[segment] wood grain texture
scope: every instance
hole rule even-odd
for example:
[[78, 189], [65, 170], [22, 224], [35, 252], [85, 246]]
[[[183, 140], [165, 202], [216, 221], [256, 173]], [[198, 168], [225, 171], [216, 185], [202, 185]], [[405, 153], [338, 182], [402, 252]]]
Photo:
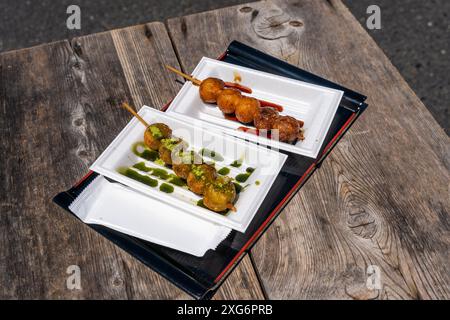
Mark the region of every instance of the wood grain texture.
[[[370, 107], [349, 131], [321, 167], [305, 185], [253, 249], [251, 253], [268, 297], [276, 299], [435, 299], [450, 298], [450, 281], [448, 272], [450, 240], [448, 214], [450, 206], [450, 146], [449, 139], [388, 59], [340, 1], [334, 0], [278, 0], [252, 3], [168, 20], [169, 31], [184, 70], [190, 73], [202, 56], [215, 57], [222, 53], [231, 40], [238, 40], [286, 61], [367, 95]], [[380, 271], [381, 288], [371, 290], [366, 286], [369, 265]]]
[[[0, 165], [0, 232], [1, 236], [0, 257], [0, 298], [117, 299], [188, 299], [188, 295], [183, 292], [52, 203], [51, 199], [58, 192], [67, 188], [86, 173], [89, 166], [130, 119], [129, 114], [118, 106], [124, 100], [136, 105], [145, 103], [151, 106], [160, 106], [174, 97], [178, 87], [162, 66], [166, 63], [177, 66], [177, 60], [164, 27], [160, 22], [146, 25], [88, 36], [0, 55], [0, 126], [1, 134], [0, 151], [4, 158]], [[256, 298], [263, 297], [253, 268], [248, 261], [242, 264], [219, 293], [217, 298], [232, 299]], [[81, 269], [81, 290], [68, 290], [66, 286], [66, 271], [69, 265], [78, 265]]]

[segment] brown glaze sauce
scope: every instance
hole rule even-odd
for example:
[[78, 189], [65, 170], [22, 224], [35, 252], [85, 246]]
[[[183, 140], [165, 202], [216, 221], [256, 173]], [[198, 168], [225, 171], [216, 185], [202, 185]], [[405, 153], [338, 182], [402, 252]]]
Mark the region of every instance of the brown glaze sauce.
[[243, 85], [239, 84], [240, 83], [229, 82], [225, 82], [225, 87], [229, 88], [233, 88], [238, 90], [242, 92], [251, 94], [252, 93], [252, 89]]
[[283, 112], [283, 107], [280, 105], [270, 102], [262, 100], [259, 99], [262, 108], [263, 107], [269, 107], [273, 108], [279, 112]]

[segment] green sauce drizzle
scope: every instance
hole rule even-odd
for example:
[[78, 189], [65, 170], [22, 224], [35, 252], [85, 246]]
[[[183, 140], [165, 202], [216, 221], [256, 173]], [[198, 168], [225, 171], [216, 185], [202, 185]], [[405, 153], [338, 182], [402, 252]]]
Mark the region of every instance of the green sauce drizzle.
[[159, 154], [158, 152], [153, 150], [145, 149], [141, 154], [140, 156], [145, 159], [149, 161], [154, 161], [159, 158]]
[[242, 182], [246, 182], [250, 175], [251, 174], [245, 173], [240, 173], [242, 174], [238, 174], [235, 178], [235, 180], [242, 183]]
[[230, 169], [226, 167], [224, 167], [217, 171], [218, 174], [222, 175], [226, 175], [230, 173]]
[[147, 185], [151, 187], [155, 187], [158, 186], [158, 181], [146, 175], [142, 175], [137, 172], [136, 171], [129, 168], [124, 168], [126, 169], [119, 169], [118, 172], [123, 175]]
[[177, 176], [175, 175], [171, 175], [169, 180], [167, 181], [170, 183], [177, 186], [182, 187], [183, 187], [187, 185], [185, 181]]
[[[159, 153], [156, 151], [148, 149], [144, 143], [142, 142], [138, 142], [132, 145], [132, 152], [139, 157], [143, 158], [149, 161], [154, 161], [158, 159], [159, 157]], [[140, 152], [138, 150], [139, 146], [140, 147], [144, 149], [142, 152]]]
[[141, 171], [148, 172], [149, 172], [153, 170], [152, 168], [146, 166], [144, 162], [139, 162], [132, 166], [135, 168]]
[[167, 193], [172, 193], [174, 191], [174, 187], [173, 186], [166, 183], [162, 183], [160, 186], [160, 191]]
[[157, 168], [152, 168], [152, 173], [150, 174], [163, 180], [167, 180], [168, 179], [170, 175], [169, 174], [166, 170]]
[[148, 172], [153, 176], [157, 177], [163, 180], [167, 180], [170, 176], [168, 172], [165, 170], [164, 169], [147, 167], [144, 162], [140, 162], [133, 165], [133, 168], [135, 168], [141, 171]]
[[216, 161], [218, 161], [220, 162], [224, 160], [223, 156], [216, 152], [216, 151], [205, 148], [204, 148], [200, 150], [200, 155], [207, 157]]
[[230, 166], [238, 168], [241, 167], [242, 163], [242, 160], [237, 160], [233, 161], [230, 165]]

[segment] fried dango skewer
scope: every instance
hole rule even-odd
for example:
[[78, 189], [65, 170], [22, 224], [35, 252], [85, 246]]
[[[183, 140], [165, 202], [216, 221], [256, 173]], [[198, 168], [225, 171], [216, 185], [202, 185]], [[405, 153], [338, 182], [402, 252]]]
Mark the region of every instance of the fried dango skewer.
[[249, 123], [253, 122], [254, 118], [258, 115], [260, 107], [260, 104], [258, 100], [254, 98], [245, 96], [242, 96], [242, 97], [236, 107], [235, 113], [236, 117], [240, 122], [245, 123]]
[[254, 120], [254, 124], [257, 129], [264, 130], [268, 130], [272, 129], [273, 124], [278, 117], [279, 117], [279, 113], [274, 109], [269, 107], [261, 107], [259, 111], [261, 111], [255, 116]]
[[204, 193], [203, 204], [209, 209], [217, 212], [221, 212], [230, 209], [233, 211], [237, 211], [233, 204], [236, 197], [236, 191], [235, 186], [232, 181], [229, 177], [219, 177], [206, 186]]
[[[226, 88], [226, 83], [219, 79], [215, 78], [208, 78], [202, 81], [185, 74], [171, 67], [166, 66], [171, 70], [191, 81], [196, 85], [200, 86], [199, 94], [202, 100], [207, 103], [216, 103], [223, 113], [228, 116], [234, 112], [237, 120], [242, 123], [249, 124], [253, 122], [257, 130], [258, 129], [271, 130], [273, 125], [277, 119], [277, 112], [282, 110], [281, 106], [265, 101], [261, 101], [252, 97], [244, 96], [230, 88]], [[298, 131], [295, 135], [292, 128], [296, 126], [289, 121], [285, 126], [278, 122], [275, 129], [280, 131], [280, 141], [287, 142], [293, 142], [292, 137], [296, 136], [303, 141], [303, 131], [299, 130], [302, 126], [302, 121], [299, 122]], [[272, 108], [273, 112], [267, 111], [268, 108]], [[263, 104], [265, 109], [260, 106]]]
[[190, 151], [182, 151], [177, 154], [176, 153], [176, 157], [172, 157], [172, 168], [177, 176], [183, 179], [187, 179], [193, 165], [197, 164], [202, 164], [203, 161], [201, 156], [197, 153], [192, 150]]
[[171, 138], [162, 139], [161, 144], [158, 150], [160, 159], [166, 164], [171, 166], [173, 162], [172, 159], [175, 158], [178, 153], [186, 149], [188, 145], [187, 142], [186, 142], [179, 138], [175, 137], [171, 137]]
[[172, 135], [172, 131], [166, 124], [162, 123], [153, 123], [155, 124], [150, 124], [147, 128], [144, 134], [144, 142], [146, 146], [153, 150], [159, 150], [159, 149], [161, 145], [161, 141], [168, 138]]
[[132, 114], [146, 127], [146, 131], [144, 133], [144, 142], [150, 149], [154, 150], [158, 150], [161, 144], [161, 140], [170, 137], [172, 133], [172, 131], [166, 124], [162, 123], [158, 123], [150, 124], [145, 121], [128, 103], [123, 103], [122, 106], [128, 111]]
[[226, 88], [221, 91], [217, 98], [217, 104], [220, 110], [225, 114], [234, 114], [237, 106], [240, 102], [242, 97], [241, 93], [237, 90], [236, 89]]
[[[168, 69], [189, 80], [200, 87], [199, 92], [201, 99], [206, 103], [216, 103], [222, 112], [227, 115], [230, 114], [235, 113], [237, 120], [243, 123], [249, 123], [253, 122], [254, 118], [258, 113], [261, 106], [261, 102], [253, 97], [243, 96], [236, 88], [242, 89], [246, 87], [236, 86], [227, 88], [227, 83], [226, 83], [220, 79], [211, 77], [207, 78], [202, 81], [186, 74], [169, 66], [166, 66]], [[273, 108], [277, 107], [283, 109], [279, 106], [273, 104]], [[271, 105], [267, 102], [263, 102], [267, 105]]]
[[210, 183], [216, 178], [217, 174], [216, 170], [213, 166], [206, 164], [202, 164], [198, 165], [192, 165], [191, 170], [188, 175], [187, 180], [187, 184], [189, 189], [193, 192], [199, 195], [203, 195], [205, 190], [206, 186]]
[[288, 116], [279, 116], [274, 122], [272, 128], [272, 137], [275, 130], [278, 132], [278, 137], [279, 141], [291, 143], [297, 140], [298, 136], [300, 132], [300, 127], [299, 122], [295, 118]]
[[187, 179], [192, 167], [192, 165], [190, 164], [186, 164], [180, 163], [182, 164], [173, 164], [172, 166], [173, 172], [174, 170], [175, 175], [185, 180]]
[[217, 98], [224, 88], [225, 84], [221, 79], [215, 78], [210, 77], [205, 79], [201, 82], [199, 90], [200, 97], [204, 103], [215, 103], [217, 102]]
[[[200, 85], [202, 81], [189, 75], [182, 72], [170, 66], [166, 65], [166, 68], [173, 72], [190, 81], [196, 86], [200, 86]], [[251, 94], [252, 92], [251, 88], [245, 86], [241, 84], [234, 82], [224, 82], [226, 88], [233, 88], [243, 92]]]
[[[167, 164], [172, 165], [172, 168], [177, 176], [187, 180], [187, 184], [189, 189], [196, 194], [203, 195], [207, 189], [209, 190], [207, 195], [203, 200], [206, 207], [213, 211], [220, 212], [229, 209], [236, 211], [236, 209], [232, 203], [236, 197], [236, 193], [234, 185], [229, 177], [221, 177], [217, 178], [217, 172], [214, 166], [202, 163], [202, 157], [197, 153], [193, 151], [183, 151], [188, 147], [188, 143], [177, 137], [170, 137], [172, 132], [168, 126], [162, 123], [158, 123], [150, 125], [141, 117], [125, 102], [122, 106], [131, 113], [147, 128], [146, 135], [149, 130], [153, 137], [158, 139], [160, 144], [158, 149], [160, 158]], [[207, 188], [210, 184], [214, 184], [214, 188]]]

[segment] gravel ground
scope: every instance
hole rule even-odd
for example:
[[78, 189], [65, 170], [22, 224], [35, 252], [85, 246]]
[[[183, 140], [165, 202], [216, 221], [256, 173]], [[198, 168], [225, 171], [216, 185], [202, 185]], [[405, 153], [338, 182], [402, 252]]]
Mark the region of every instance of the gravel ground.
[[[449, 73], [450, 37], [450, 0], [343, 0], [360, 22], [365, 26], [366, 8], [372, 4], [377, 4], [381, 9], [381, 30], [368, 31], [378, 44], [384, 51], [443, 128], [450, 134], [449, 106], [450, 102], [450, 77]], [[163, 1], [145, 0], [43, 0], [39, 1], [25, 0], [0, 0], [0, 52], [31, 46], [43, 43], [135, 24], [157, 20], [164, 20], [168, 18], [248, 2], [244, 0], [167, 0]], [[76, 32], [67, 30], [65, 26], [66, 9], [69, 4], [78, 4], [82, 11], [82, 29]]]

